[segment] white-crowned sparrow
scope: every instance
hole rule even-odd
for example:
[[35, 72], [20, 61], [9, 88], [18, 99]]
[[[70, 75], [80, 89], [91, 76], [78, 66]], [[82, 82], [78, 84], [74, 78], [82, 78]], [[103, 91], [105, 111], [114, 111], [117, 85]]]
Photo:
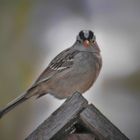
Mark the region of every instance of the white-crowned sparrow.
[[59, 54], [53, 59], [45, 70], [39, 77], [33, 85], [23, 94], [8, 104], [5, 108], [0, 111], [0, 117], [1, 117], [6, 113], [8, 112], [16, 106], [21, 103], [33, 96], [37, 96], [37, 98], [38, 98], [48, 93], [60, 99], [66, 98], [70, 96], [75, 92], [77, 91], [81, 93], [83, 93], [91, 87], [99, 74], [100, 70], [102, 66], [102, 61], [99, 48], [96, 41], [95, 36], [93, 32], [89, 30], [83, 30], [78, 34], [77, 39], [73, 46], [63, 51]]

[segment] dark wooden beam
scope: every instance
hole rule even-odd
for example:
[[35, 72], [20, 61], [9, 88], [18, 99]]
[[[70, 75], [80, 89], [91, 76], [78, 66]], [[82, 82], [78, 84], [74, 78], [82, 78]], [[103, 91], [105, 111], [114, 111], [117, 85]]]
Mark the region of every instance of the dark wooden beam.
[[94, 105], [89, 105], [85, 110], [80, 113], [80, 118], [86, 127], [92, 131], [100, 140], [129, 140], [122, 132], [107, 119]]
[[96, 140], [95, 136], [92, 134], [71, 134], [62, 139], [60, 140]]
[[80, 112], [86, 107], [88, 103], [87, 100], [82, 97], [80, 93], [75, 93], [72, 97], [67, 99], [63, 105], [59, 108], [46, 120], [33, 132], [25, 139], [28, 140], [47, 140], [60, 138], [60, 137], [65, 135], [71, 131], [72, 131], [72, 126], [74, 126], [77, 121], [77, 117]]
[[88, 105], [88, 103], [86, 99], [79, 93], [74, 93], [73, 96], [67, 99], [62, 106], [61, 106], [46, 120], [34, 131], [25, 139], [28, 140], [89, 140], [93, 139], [98, 140], [129, 140], [123, 133], [106, 118], [94, 105]]

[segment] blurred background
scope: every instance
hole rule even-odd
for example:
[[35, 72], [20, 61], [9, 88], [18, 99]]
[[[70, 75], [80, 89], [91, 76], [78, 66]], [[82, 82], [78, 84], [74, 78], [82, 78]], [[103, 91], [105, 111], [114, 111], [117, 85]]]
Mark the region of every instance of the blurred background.
[[[99, 77], [95, 85], [83, 95], [91, 103], [92, 103], [126, 135], [132, 140], [140, 140], [140, 67], [140, 0], [119, 0], [115, 1], [109, 0], [47, 0], [0, 0], [0, 108], [19, 95], [27, 89], [44, 69], [52, 58], [64, 49], [70, 47], [75, 42], [76, 36], [81, 29], [89, 29], [93, 30], [95, 34], [102, 53], [103, 61], [103, 67]], [[49, 95], [47, 95], [37, 100], [31, 99], [10, 112], [0, 120], [0, 140], [22, 140], [27, 136], [42, 122], [65, 101], [63, 100], [59, 100]]]

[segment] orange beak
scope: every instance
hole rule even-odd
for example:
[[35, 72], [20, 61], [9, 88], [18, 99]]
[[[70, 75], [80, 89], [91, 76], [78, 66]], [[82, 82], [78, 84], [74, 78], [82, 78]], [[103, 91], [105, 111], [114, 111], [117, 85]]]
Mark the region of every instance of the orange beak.
[[85, 40], [83, 43], [84, 47], [87, 47], [85, 48], [89, 47], [90, 43], [88, 40]]

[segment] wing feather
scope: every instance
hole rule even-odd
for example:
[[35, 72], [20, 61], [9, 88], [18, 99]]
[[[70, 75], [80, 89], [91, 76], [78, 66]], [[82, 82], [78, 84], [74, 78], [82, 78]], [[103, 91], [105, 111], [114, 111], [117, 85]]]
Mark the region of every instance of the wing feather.
[[35, 85], [41, 82], [42, 81], [48, 80], [57, 73], [61, 71], [63, 71], [71, 67], [72, 67], [72, 66], [74, 62], [74, 58], [79, 52], [78, 50], [74, 50], [74, 49], [69, 48], [63, 51], [59, 54], [52, 60], [48, 66], [39, 77], [36, 81], [34, 85]]

